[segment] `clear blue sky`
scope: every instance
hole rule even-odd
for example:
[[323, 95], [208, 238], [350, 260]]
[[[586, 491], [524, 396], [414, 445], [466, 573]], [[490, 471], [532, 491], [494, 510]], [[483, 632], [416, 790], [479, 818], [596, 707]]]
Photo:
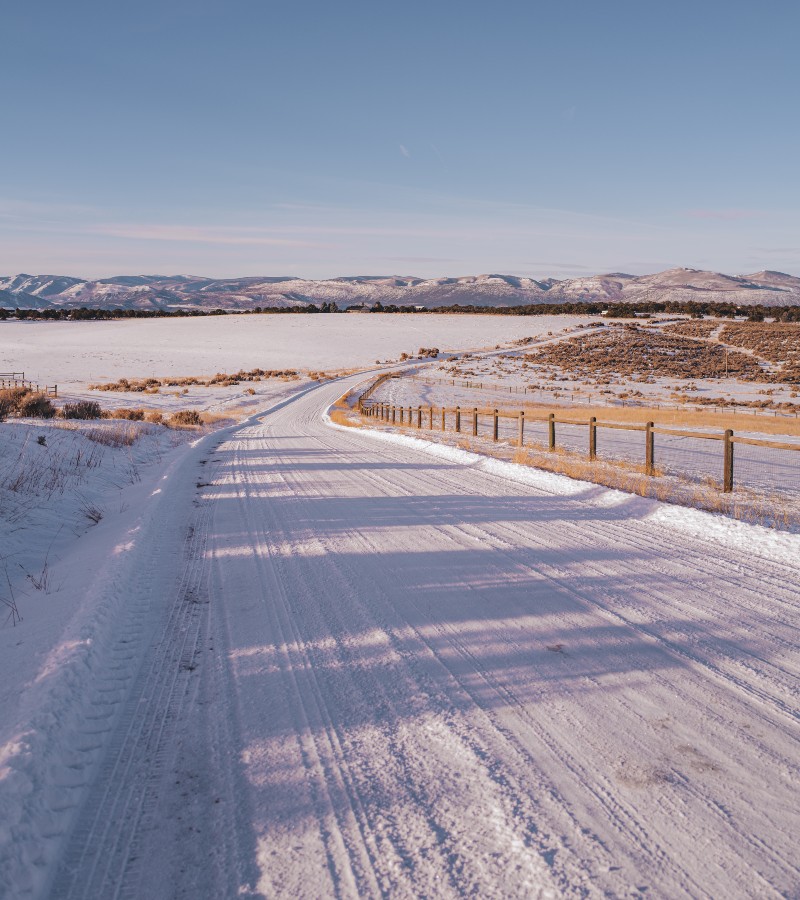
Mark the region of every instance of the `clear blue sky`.
[[0, 274], [56, 272], [94, 277], [118, 273], [295, 274], [312, 277], [384, 273], [451, 275], [496, 271], [555, 277], [619, 270], [641, 273], [679, 265], [742, 273], [770, 267], [800, 275], [800, 120], [798, 116], [800, 5], [793, 0], [661, 2], [614, 0], [366, 2], [281, 0], [140, 0], [126, 4], [95, 0], [2, 2], [0, 181]]

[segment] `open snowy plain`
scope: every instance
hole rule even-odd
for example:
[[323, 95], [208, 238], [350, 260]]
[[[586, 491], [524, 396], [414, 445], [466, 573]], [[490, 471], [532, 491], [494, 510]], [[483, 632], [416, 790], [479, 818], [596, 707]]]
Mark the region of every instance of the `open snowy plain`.
[[404, 352], [415, 352], [420, 346], [459, 350], [503, 344], [517, 339], [572, 327], [594, 320], [588, 316], [544, 316], [540, 317], [353, 314], [240, 315], [177, 319], [155, 319], [57, 323], [8, 321], [0, 324], [0, 371], [25, 371], [28, 378], [42, 383], [70, 385], [129, 377], [210, 375], [218, 371], [230, 372], [255, 368], [335, 370], [373, 365], [377, 359], [396, 359]]
[[[33, 422], [2, 425], [2, 598], [15, 599], [23, 621], [9, 615], [0, 630], [0, 897], [136, 897], [783, 897], [800, 890], [796, 835], [800, 829], [797, 535], [776, 532], [401, 436], [333, 425], [324, 411], [364, 374], [329, 383], [261, 382], [257, 414], [208, 435], [147, 429], [131, 444], [109, 446], [88, 435]], [[88, 380], [266, 367], [322, 369], [367, 366], [421, 346], [483, 347], [564, 327], [565, 320], [455, 319], [450, 331], [430, 332], [441, 317], [397, 317], [387, 331], [356, 315], [213, 319], [184, 322], [87, 323], [61, 342], [73, 324], [1, 326], [2, 360], [49, 381], [51, 365], [80, 391]], [[116, 336], [114, 329], [163, 324], [207, 328], [175, 332], [158, 347]], [[291, 351], [268, 329], [305, 327]], [[22, 475], [55, 467], [59, 473], [41, 482]]]

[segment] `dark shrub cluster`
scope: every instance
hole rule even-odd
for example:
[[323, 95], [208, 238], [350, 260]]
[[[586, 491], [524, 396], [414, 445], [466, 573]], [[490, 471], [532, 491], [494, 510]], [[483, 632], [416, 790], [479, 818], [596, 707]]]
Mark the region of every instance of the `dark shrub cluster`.
[[0, 391], [0, 420], [12, 415], [22, 417], [53, 418], [56, 414], [56, 408], [46, 395], [32, 392], [29, 388], [16, 387]]
[[72, 403], [65, 403], [61, 410], [61, 417], [65, 419], [69, 419], [90, 420], [102, 418], [102, 412], [99, 402], [83, 400]]

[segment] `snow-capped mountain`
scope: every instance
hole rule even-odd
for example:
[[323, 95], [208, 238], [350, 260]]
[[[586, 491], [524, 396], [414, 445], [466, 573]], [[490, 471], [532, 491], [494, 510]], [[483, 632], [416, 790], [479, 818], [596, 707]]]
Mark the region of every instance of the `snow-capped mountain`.
[[125, 275], [95, 280], [53, 275], [26, 275], [0, 277], [0, 306], [7, 308], [90, 307], [142, 309], [213, 308], [240, 309], [288, 307], [335, 302], [340, 308], [355, 305], [393, 305], [431, 307], [454, 305], [497, 306], [590, 301], [620, 302], [701, 300], [742, 304], [785, 305], [800, 304], [800, 278], [771, 270], [737, 276], [686, 268], [676, 268], [646, 276], [612, 273], [564, 280], [546, 279], [541, 280], [502, 274], [491, 274], [423, 279], [412, 276], [349, 276], [314, 281], [293, 276], [248, 277], [229, 279], [214, 279], [195, 276]]

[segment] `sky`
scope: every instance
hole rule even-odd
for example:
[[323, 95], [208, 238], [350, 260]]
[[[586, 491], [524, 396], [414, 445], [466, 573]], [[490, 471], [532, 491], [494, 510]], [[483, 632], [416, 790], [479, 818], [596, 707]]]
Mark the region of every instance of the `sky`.
[[362, 274], [462, 275], [494, 272], [541, 277], [567, 277], [614, 271], [642, 274], [680, 265], [743, 274], [768, 268], [800, 275], [800, 118], [798, 114], [800, 5], [793, 0], [661, 2], [618, 0], [363, 2], [359, 0], [168, 0], [110, 3], [106, 0], [0, 0], [4, 39], [0, 62], [0, 275], [58, 273], [94, 278], [123, 273], [329, 277]]

